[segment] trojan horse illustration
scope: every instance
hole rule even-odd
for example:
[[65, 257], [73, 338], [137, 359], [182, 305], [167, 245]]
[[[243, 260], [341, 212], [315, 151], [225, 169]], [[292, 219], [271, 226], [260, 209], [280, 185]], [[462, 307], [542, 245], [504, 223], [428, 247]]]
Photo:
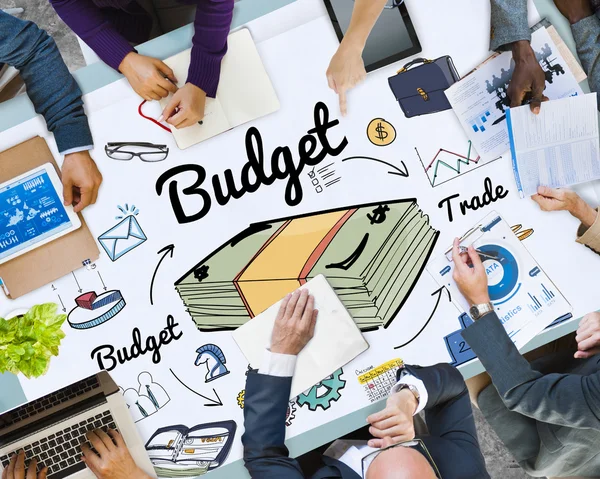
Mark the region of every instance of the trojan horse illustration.
[[206, 363], [207, 371], [205, 378], [205, 382], [209, 382], [230, 373], [229, 372], [225, 365], [226, 361], [225, 356], [220, 348], [213, 344], [206, 344], [197, 349], [198, 355], [195, 361], [195, 367]]

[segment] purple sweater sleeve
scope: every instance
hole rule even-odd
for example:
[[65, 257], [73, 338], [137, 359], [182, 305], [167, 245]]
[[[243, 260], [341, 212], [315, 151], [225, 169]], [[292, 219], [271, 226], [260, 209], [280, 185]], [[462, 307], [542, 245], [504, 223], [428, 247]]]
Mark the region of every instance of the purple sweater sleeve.
[[[124, 36], [119, 33], [116, 28], [100, 7], [96, 6], [92, 0], [50, 0], [50, 2], [63, 21], [108, 65], [117, 70], [124, 57], [134, 49]], [[131, 27], [136, 26], [138, 22], [132, 22]]]
[[227, 50], [227, 38], [231, 24], [234, 5], [234, 0], [198, 0], [195, 22], [195, 32], [193, 38], [193, 44], [191, 56], [191, 63], [189, 68], [187, 81], [199, 87], [210, 97], [215, 97], [219, 81], [221, 62]]

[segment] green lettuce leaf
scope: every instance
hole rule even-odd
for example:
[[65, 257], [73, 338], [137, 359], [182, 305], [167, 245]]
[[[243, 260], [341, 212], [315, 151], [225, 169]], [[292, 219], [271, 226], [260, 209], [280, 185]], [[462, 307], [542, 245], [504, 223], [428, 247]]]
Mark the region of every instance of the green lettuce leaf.
[[33, 306], [25, 315], [6, 320], [0, 317], [0, 372], [22, 373], [28, 378], [41, 376], [47, 370], [52, 356], [58, 356], [61, 341], [65, 335], [61, 328], [66, 319], [66, 315], [57, 313], [58, 307], [54, 302]]

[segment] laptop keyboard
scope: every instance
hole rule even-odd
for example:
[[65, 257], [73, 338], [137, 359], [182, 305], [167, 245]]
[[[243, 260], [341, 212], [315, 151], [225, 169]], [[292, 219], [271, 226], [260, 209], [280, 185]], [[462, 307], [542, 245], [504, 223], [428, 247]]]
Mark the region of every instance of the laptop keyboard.
[[32, 458], [38, 458], [38, 473], [43, 467], [48, 466], [47, 478], [52, 479], [61, 479], [86, 468], [85, 464], [80, 459], [82, 455], [81, 444], [88, 442], [85, 435], [88, 430], [101, 429], [105, 431], [109, 428], [115, 430], [117, 429], [113, 418], [109, 410], [105, 411], [55, 433], [21, 448], [0, 458], [3, 468], [7, 467], [13, 454], [21, 450], [25, 450], [25, 461], [27, 465]]
[[[56, 391], [52, 393], [30, 402], [14, 410], [7, 414], [2, 415], [1, 423], [3, 428], [17, 423], [23, 420], [50, 408], [57, 406], [92, 390], [101, 387], [95, 375], [86, 379]], [[10, 418], [7, 418], [8, 414], [10, 414]]]

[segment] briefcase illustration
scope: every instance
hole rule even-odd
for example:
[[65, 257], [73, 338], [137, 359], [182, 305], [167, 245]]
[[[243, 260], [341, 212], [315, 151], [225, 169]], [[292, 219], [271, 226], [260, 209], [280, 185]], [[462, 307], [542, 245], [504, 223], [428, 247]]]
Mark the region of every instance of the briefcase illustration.
[[408, 63], [394, 76], [389, 78], [388, 82], [392, 91], [402, 110], [407, 118], [434, 113], [450, 109], [451, 106], [444, 92], [449, 87], [460, 79], [452, 60], [450, 56], [444, 56], [433, 60], [418, 58]]

